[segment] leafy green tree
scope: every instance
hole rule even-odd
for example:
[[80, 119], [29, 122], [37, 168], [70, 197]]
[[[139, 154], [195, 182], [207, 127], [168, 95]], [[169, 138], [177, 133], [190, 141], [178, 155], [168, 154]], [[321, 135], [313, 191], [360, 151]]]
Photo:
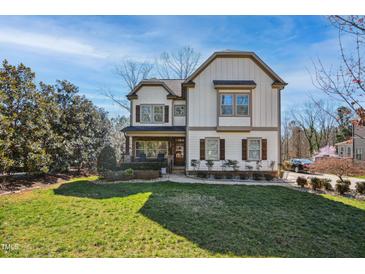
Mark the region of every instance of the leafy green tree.
[[57, 81], [55, 85], [49, 85], [41, 82], [38, 88], [34, 82], [35, 74], [29, 68], [22, 64], [14, 67], [4, 60], [0, 69], [0, 173], [8, 173], [20, 171], [30, 172], [67, 171], [72, 167], [80, 170], [84, 168], [95, 169], [97, 156], [107, 142], [111, 127], [111, 123], [105, 111], [97, 107], [89, 100], [82, 96], [78, 95], [78, 88], [67, 80]]
[[42, 142], [42, 138], [47, 135], [48, 123], [44, 116], [42, 108], [46, 107], [42, 102], [34, 83], [35, 74], [29, 68], [22, 64], [15, 66], [11, 65], [4, 59], [0, 73], [0, 115], [1, 119], [0, 132], [0, 150], [3, 158], [1, 166], [3, 172], [26, 171], [38, 171], [47, 172], [49, 164], [51, 160]]

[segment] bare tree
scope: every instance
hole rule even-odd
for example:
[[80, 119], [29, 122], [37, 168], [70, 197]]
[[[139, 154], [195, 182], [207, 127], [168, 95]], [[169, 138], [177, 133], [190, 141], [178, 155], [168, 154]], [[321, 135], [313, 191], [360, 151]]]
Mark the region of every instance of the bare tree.
[[117, 75], [121, 78], [122, 82], [122, 88], [127, 90], [126, 92], [122, 92], [117, 96], [113, 93], [112, 93], [110, 89], [103, 89], [102, 92], [104, 95], [112, 100], [122, 108], [128, 111], [130, 111], [129, 107], [129, 103], [127, 99], [126, 99], [124, 95], [135, 88], [138, 83], [142, 80], [148, 78], [153, 68], [153, 65], [146, 62], [137, 62], [130, 60], [124, 60], [120, 65], [116, 66], [116, 71]]
[[[363, 55], [365, 50], [364, 46], [365, 38], [365, 17], [361, 16], [330, 16], [329, 19], [332, 24], [339, 29], [339, 43], [341, 63], [337, 69], [326, 68], [320, 59], [314, 64], [315, 74], [313, 79], [313, 84], [319, 89], [332, 98], [345, 103], [352, 111], [358, 115], [360, 124], [365, 124], [365, 102], [363, 99], [365, 96], [365, 85], [364, 81], [365, 67], [363, 61]], [[346, 50], [342, 41], [342, 37], [344, 33], [348, 34], [355, 41], [350, 45], [354, 45], [354, 49]]]
[[201, 57], [201, 54], [195, 51], [192, 47], [187, 46], [180, 49], [175, 52], [163, 52], [158, 60], [156, 61], [157, 65], [157, 71], [161, 78], [171, 79], [172, 78], [184, 79], [188, 77], [196, 68], [198, 64]]
[[309, 150], [310, 156], [321, 147], [325, 145], [333, 145], [335, 141], [336, 131], [336, 126], [335, 128], [336, 121], [331, 113], [334, 113], [335, 111], [329, 103], [325, 103], [322, 101], [320, 102], [309, 102], [305, 103], [302, 107], [295, 107], [291, 112], [293, 119], [293, 125], [301, 130], [309, 146]]

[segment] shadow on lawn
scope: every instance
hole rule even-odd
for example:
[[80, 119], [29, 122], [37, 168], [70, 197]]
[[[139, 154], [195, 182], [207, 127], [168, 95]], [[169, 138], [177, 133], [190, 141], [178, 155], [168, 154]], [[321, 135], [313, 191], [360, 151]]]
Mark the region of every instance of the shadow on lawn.
[[172, 232], [188, 239], [202, 248], [211, 252], [235, 256], [304, 257], [365, 257], [365, 211], [312, 194], [297, 191], [282, 187], [268, 186], [227, 186], [167, 183], [140, 184], [134, 183], [109, 184], [103, 185], [86, 182], [65, 183], [53, 191], [60, 195], [102, 199], [116, 197], [124, 197], [134, 194], [148, 192], [152, 193], [149, 199], [138, 212], [156, 222]]

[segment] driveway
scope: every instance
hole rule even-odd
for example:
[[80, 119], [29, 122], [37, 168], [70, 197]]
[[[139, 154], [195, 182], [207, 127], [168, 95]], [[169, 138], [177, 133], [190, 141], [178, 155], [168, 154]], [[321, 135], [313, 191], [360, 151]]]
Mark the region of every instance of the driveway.
[[[286, 171], [284, 174], [283, 179], [284, 179], [292, 183], [295, 183], [297, 178], [299, 176], [307, 178], [315, 177], [322, 178], [326, 178], [331, 179], [331, 183], [334, 188], [337, 179], [339, 178], [335, 175], [329, 174], [317, 174], [301, 173], [297, 173], [289, 171]], [[364, 179], [361, 179], [352, 177], [348, 177], [344, 176], [343, 178], [345, 179], [349, 179], [351, 182], [350, 188], [355, 190], [356, 182], [362, 181], [365, 181]]]

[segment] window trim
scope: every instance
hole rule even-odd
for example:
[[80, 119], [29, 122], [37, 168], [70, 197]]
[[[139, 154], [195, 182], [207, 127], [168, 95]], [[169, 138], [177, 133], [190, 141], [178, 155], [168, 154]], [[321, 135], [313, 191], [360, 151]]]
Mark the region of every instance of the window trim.
[[[364, 160], [363, 157], [364, 152], [362, 148], [356, 148], [355, 151], [355, 159], [358, 160]], [[360, 152], [360, 153], [358, 152], [359, 150]], [[359, 156], [361, 157], [358, 157]]]
[[[162, 124], [164, 123], [165, 111], [165, 105], [161, 104], [140, 104], [140, 123], [143, 124]], [[152, 121], [148, 122], [144, 122], [142, 118], [143, 118], [142, 111], [143, 106], [151, 106], [152, 108]], [[155, 107], [162, 107], [162, 120], [160, 121], [155, 121], [154, 110]]]
[[351, 157], [351, 148], [349, 145], [347, 148], [347, 157]]
[[[252, 138], [247, 138], [247, 161], [261, 161], [262, 159], [262, 138], [256, 137], [258, 138], [254, 137], [250, 137]], [[259, 159], [254, 159], [250, 158], [250, 141], [259, 141], [259, 146], [260, 144], [259, 151]]]
[[[227, 117], [231, 117], [235, 116], [235, 95], [232, 93], [220, 93], [219, 100], [220, 116]], [[222, 97], [224, 96], [232, 96], [232, 113], [230, 114], [223, 114], [222, 111], [222, 106], [227, 106], [222, 104]]]
[[[235, 116], [242, 117], [249, 117], [250, 115], [250, 103], [251, 99], [250, 98], [250, 94], [248, 93], [241, 93], [239, 94], [235, 94]], [[237, 103], [237, 97], [239, 96], [246, 96], [248, 99], [248, 105], [247, 103], [248, 110], [247, 114], [238, 114], [237, 111], [238, 104]]]
[[[221, 117], [251, 117], [252, 102], [252, 98], [251, 91], [249, 92], [241, 92], [241, 91], [236, 93], [232, 92], [224, 92], [218, 91], [218, 108], [219, 108], [218, 112], [218, 116]], [[237, 96], [247, 96], [248, 100], [248, 113], [247, 115], [239, 114], [237, 112]], [[231, 95], [232, 97], [232, 114], [223, 114], [222, 111], [222, 96], [225, 95]]]
[[[186, 104], [178, 104], [174, 105], [174, 107], [173, 111], [174, 117], [185, 117], [186, 115]], [[176, 107], [180, 107], [183, 106], [184, 108], [184, 115], [176, 115], [175, 111]]]
[[[206, 137], [205, 140], [204, 144], [205, 146], [205, 160], [219, 161], [220, 159], [220, 138], [218, 137]], [[217, 158], [215, 159], [208, 159], [208, 152], [207, 141], [209, 140], [213, 140], [217, 141], [218, 146], [217, 147]]]

